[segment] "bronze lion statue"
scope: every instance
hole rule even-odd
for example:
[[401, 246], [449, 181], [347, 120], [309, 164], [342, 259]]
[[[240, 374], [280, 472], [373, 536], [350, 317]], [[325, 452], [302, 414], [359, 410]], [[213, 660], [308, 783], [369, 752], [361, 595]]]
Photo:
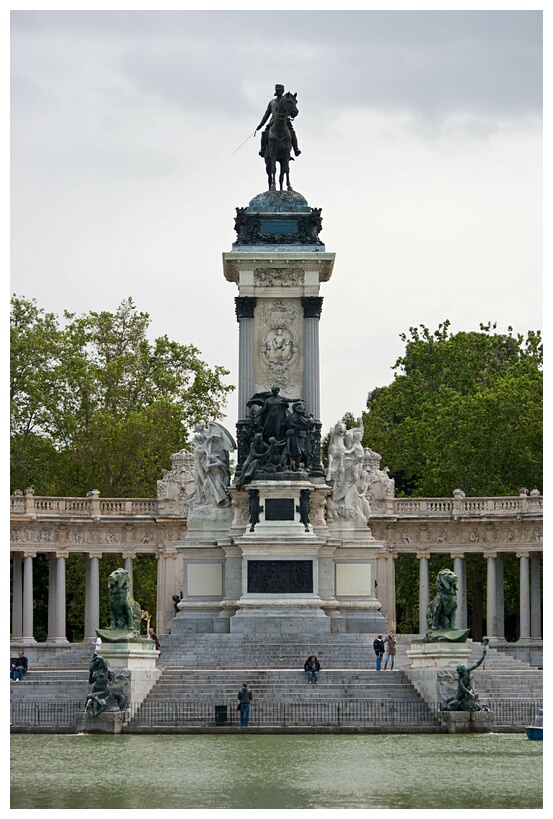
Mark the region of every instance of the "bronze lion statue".
[[130, 576], [126, 570], [119, 568], [110, 574], [108, 581], [109, 602], [110, 610], [110, 629], [131, 632], [139, 637], [141, 618], [141, 606], [132, 598]]
[[437, 593], [427, 606], [427, 626], [429, 632], [454, 630], [456, 626], [457, 596], [458, 588], [458, 578], [450, 569], [443, 569], [438, 573], [436, 581]]

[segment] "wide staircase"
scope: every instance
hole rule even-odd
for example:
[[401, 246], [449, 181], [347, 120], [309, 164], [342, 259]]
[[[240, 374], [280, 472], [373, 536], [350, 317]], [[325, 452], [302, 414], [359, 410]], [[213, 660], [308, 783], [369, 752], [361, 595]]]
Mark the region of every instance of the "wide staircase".
[[[400, 635], [394, 671], [376, 671], [372, 642], [375, 635], [329, 635], [312, 638], [204, 634], [200, 635], [161, 635], [160, 677], [142, 703], [132, 705], [127, 732], [171, 732], [217, 730], [240, 730], [237, 693], [245, 680], [253, 692], [250, 727], [267, 730], [335, 730], [436, 732], [442, 730], [436, 704], [424, 702], [404, 672], [409, 663], [406, 653], [411, 644], [411, 635]], [[73, 645], [62, 651], [40, 651], [21, 683], [11, 683], [12, 722], [55, 730], [74, 730], [76, 712], [81, 711], [90, 690], [87, 670], [94, 648], [86, 643]], [[493, 710], [495, 726], [531, 724], [536, 708], [543, 706], [542, 672], [490, 647], [485, 663], [473, 673], [473, 683], [481, 701]], [[321, 665], [318, 686], [309, 685], [302, 665], [311, 654], [316, 654]], [[481, 643], [470, 643], [473, 663], [481, 656]]]
[[[249, 726], [283, 728], [324, 727], [390, 730], [390, 726], [407, 730], [437, 730], [439, 723], [434, 709], [422, 700], [403, 672], [404, 658], [399, 658], [395, 671], [377, 672], [372, 644], [375, 635], [328, 635], [315, 638], [227, 635], [168, 635], [161, 639], [163, 674], [134, 715], [129, 727], [136, 731], [158, 730], [166, 724], [197, 726], [208, 724], [235, 726], [239, 721], [237, 693], [245, 680], [254, 694]], [[318, 685], [309, 685], [303, 668], [306, 658], [315, 653], [321, 665]]]

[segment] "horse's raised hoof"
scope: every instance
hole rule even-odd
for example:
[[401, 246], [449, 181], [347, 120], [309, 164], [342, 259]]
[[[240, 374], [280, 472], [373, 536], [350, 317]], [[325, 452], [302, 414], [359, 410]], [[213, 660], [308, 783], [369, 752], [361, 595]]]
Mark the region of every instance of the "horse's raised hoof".
[[287, 188], [288, 191], [292, 191], [293, 193], [293, 189], [291, 185], [288, 185]]

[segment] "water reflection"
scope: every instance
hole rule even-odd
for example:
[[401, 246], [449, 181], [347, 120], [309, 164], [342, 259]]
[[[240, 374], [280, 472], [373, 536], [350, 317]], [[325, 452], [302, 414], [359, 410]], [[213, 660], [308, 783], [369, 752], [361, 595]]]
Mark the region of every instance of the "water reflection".
[[416, 736], [386, 735], [335, 736], [323, 735], [240, 735], [177, 736], [17, 735], [11, 736], [11, 808], [72, 809], [155, 809], [292, 809], [347, 808], [468, 809], [542, 808], [542, 743], [529, 742], [523, 734], [497, 734], [474, 736], [427, 735]]

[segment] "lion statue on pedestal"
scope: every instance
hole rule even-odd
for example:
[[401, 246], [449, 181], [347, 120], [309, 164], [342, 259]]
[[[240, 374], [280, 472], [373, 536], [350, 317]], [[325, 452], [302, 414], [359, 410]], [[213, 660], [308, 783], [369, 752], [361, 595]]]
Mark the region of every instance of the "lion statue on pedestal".
[[458, 578], [450, 569], [443, 569], [438, 573], [436, 581], [437, 590], [437, 594], [430, 602], [427, 607], [427, 624], [429, 632], [438, 631], [445, 631], [454, 630], [456, 625], [457, 598], [458, 588]]
[[110, 609], [110, 628], [96, 631], [100, 637], [108, 642], [119, 642], [140, 639], [141, 607], [133, 598], [131, 592], [131, 580], [129, 574], [126, 570], [119, 568], [110, 574], [108, 580], [109, 605]]

